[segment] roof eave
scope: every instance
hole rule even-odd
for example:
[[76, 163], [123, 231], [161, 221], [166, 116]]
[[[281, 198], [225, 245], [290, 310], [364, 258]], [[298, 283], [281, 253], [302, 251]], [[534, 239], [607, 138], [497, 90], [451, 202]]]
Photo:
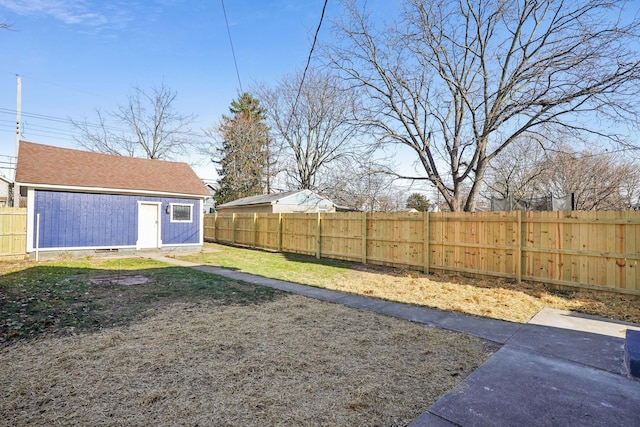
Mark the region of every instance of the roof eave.
[[16, 186], [38, 189], [79, 192], [97, 193], [120, 194], [137, 194], [142, 195], [165, 196], [180, 197], [206, 199], [207, 195], [201, 194], [166, 192], [154, 190], [123, 189], [103, 187], [94, 187], [72, 186], [23, 182], [16, 182]]
[[217, 206], [217, 209], [244, 207], [268, 206], [271, 206], [275, 203], [249, 203], [247, 204], [227, 205], [225, 204]]

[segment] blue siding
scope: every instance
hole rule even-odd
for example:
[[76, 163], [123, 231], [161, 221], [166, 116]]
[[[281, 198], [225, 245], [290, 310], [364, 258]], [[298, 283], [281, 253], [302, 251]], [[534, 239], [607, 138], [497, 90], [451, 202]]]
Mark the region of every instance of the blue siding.
[[[136, 244], [138, 229], [138, 201], [161, 203], [161, 237], [163, 245], [180, 244], [198, 244], [202, 213], [199, 208], [199, 199], [101, 194], [35, 190], [34, 205], [34, 231], [37, 214], [40, 214], [40, 248], [64, 248], [132, 246]], [[165, 209], [169, 203], [193, 204], [193, 221], [189, 223], [171, 223], [170, 216]]]
[[[202, 220], [202, 213], [200, 210], [200, 204], [198, 199], [194, 199], [162, 198], [162, 208], [161, 212], [162, 220], [161, 232], [163, 245], [186, 243], [199, 243], [200, 236], [199, 233], [200, 230], [199, 225]], [[176, 203], [193, 205], [192, 212], [192, 223], [171, 223], [170, 215], [165, 213], [165, 208], [170, 203]]]

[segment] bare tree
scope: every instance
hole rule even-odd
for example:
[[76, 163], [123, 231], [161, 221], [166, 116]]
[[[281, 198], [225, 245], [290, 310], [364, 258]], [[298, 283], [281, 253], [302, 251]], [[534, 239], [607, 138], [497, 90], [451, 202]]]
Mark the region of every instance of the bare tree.
[[354, 91], [346, 90], [333, 75], [317, 70], [310, 70], [302, 83], [302, 73], [286, 76], [273, 87], [263, 86], [255, 91], [266, 107], [268, 119], [277, 148], [281, 151], [279, 170], [285, 173], [288, 188], [315, 189], [323, 187], [323, 175], [342, 158], [355, 155], [354, 138], [357, 128], [352, 125], [356, 100]]
[[615, 210], [628, 209], [638, 202], [639, 191], [637, 186], [640, 182], [640, 172], [635, 164], [625, 159], [618, 158], [613, 154], [605, 152], [576, 152], [566, 148], [566, 150], [552, 153], [548, 156], [543, 167], [547, 172], [540, 184], [540, 193], [559, 197], [574, 194], [575, 210]]
[[541, 145], [534, 143], [529, 139], [521, 139], [515, 141], [501, 152], [488, 167], [485, 183], [487, 188], [487, 198], [498, 197], [504, 199], [513, 198], [523, 200], [541, 196], [541, 183], [552, 164], [546, 161], [547, 153]]
[[637, 162], [634, 162], [630, 160], [624, 160], [622, 175], [625, 178], [620, 182], [619, 189], [620, 200], [619, 209], [638, 209], [640, 206], [640, 168]]
[[[381, 142], [407, 145], [417, 156], [426, 176], [406, 178], [429, 180], [442, 195], [451, 210], [474, 210], [490, 161], [513, 142], [525, 136], [544, 138], [541, 129], [563, 128], [576, 134], [590, 134], [621, 143], [624, 138], [614, 133], [615, 125], [627, 119], [636, 122], [640, 75], [639, 58], [633, 47], [637, 46], [640, 22], [637, 15], [626, 11], [627, 1], [590, 0], [405, 0], [403, 13], [397, 20], [377, 29], [364, 6], [360, 7], [357, 0], [345, 0], [345, 19], [333, 26], [339, 40], [325, 51], [331, 62], [354, 86], [366, 90], [369, 99], [361, 106], [368, 115], [366, 122], [378, 129]], [[597, 128], [598, 120], [606, 120], [606, 124]]]
[[638, 203], [640, 195], [640, 170], [635, 162], [620, 157], [619, 153], [583, 151], [579, 152], [572, 149], [567, 145], [559, 145], [553, 150], [532, 149], [521, 142], [516, 142], [504, 150], [491, 166], [487, 176], [488, 197], [498, 196], [504, 199], [512, 198], [523, 201], [544, 198], [550, 195], [557, 199], [574, 196], [575, 210], [595, 210], [628, 209]]
[[133, 87], [134, 91], [128, 98], [127, 105], [120, 105], [116, 111], [104, 114], [100, 109], [96, 109], [97, 123], [71, 121], [81, 135], [73, 137], [79, 146], [92, 151], [134, 157], [145, 157], [151, 159], [170, 159], [182, 154], [195, 141], [190, 126], [196, 116], [179, 114], [174, 108], [174, 102], [178, 94], [163, 83], [159, 86], [153, 87], [150, 94], [137, 86]]
[[378, 166], [372, 163], [360, 163], [352, 161], [341, 162], [340, 167], [333, 168], [328, 176], [326, 187], [320, 190], [335, 203], [340, 206], [344, 206], [358, 211], [373, 212], [391, 212], [403, 209], [406, 196], [403, 191], [396, 187], [392, 176], [384, 172], [380, 172]]

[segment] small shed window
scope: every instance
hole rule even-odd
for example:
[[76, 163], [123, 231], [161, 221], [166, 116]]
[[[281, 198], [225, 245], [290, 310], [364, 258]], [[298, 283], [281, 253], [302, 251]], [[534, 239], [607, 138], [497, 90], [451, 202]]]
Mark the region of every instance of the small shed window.
[[171, 222], [192, 222], [192, 211], [193, 205], [181, 204], [171, 204]]

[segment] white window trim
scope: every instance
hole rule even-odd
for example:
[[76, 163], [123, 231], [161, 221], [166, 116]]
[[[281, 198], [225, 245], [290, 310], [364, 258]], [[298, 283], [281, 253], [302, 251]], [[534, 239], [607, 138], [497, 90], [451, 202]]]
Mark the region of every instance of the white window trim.
[[[170, 208], [170, 222], [173, 223], [193, 223], [194, 204], [180, 203], [171, 203], [169, 204]], [[173, 210], [174, 206], [188, 206], [190, 209], [190, 216], [189, 220], [174, 220], [173, 217]]]

